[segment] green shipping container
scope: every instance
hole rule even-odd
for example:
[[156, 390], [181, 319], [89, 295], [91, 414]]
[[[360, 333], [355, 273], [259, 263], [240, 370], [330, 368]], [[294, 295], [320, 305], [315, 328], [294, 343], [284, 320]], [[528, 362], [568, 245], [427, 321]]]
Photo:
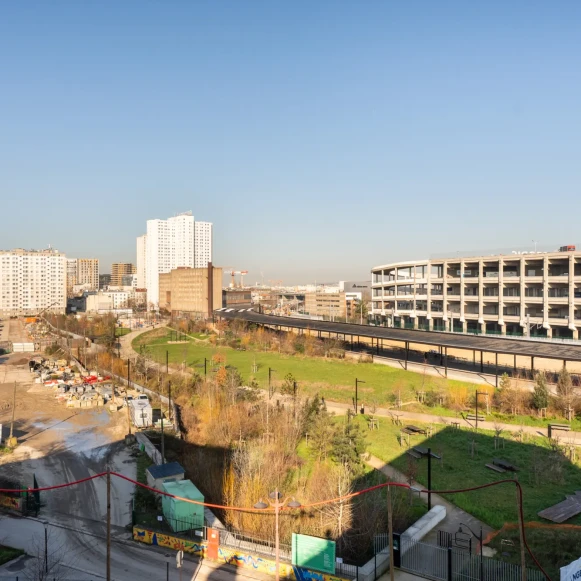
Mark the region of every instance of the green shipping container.
[[[180, 532], [204, 526], [204, 506], [165, 496], [162, 496], [162, 506], [164, 515], [170, 526], [174, 532]], [[163, 491], [176, 496], [200, 502], [204, 502], [204, 496], [190, 480], [180, 480], [182, 481], [166, 482], [163, 483]]]

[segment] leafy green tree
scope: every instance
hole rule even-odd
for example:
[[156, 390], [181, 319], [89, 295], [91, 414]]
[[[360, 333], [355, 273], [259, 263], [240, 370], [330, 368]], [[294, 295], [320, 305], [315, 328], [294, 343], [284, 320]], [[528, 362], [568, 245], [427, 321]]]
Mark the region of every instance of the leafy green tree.
[[335, 462], [348, 466], [353, 473], [357, 472], [361, 469], [362, 463], [361, 455], [366, 451], [366, 441], [359, 424], [352, 422], [348, 422], [341, 428], [336, 431], [333, 440], [333, 445], [331, 455]]
[[511, 388], [512, 388], [512, 380], [508, 375], [507, 373], [504, 373], [501, 377], [499, 384], [499, 388], [502, 392], [502, 390], [507, 390]]
[[549, 401], [549, 390], [548, 390], [546, 374], [542, 371], [539, 371], [535, 378], [534, 388], [532, 402], [535, 409], [539, 410], [548, 407]]

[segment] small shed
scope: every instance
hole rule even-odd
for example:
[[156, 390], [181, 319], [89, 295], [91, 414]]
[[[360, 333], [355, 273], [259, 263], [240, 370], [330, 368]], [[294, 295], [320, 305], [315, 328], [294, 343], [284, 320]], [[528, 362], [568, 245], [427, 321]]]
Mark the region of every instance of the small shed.
[[[204, 505], [191, 503], [166, 496], [162, 496], [162, 506], [164, 515], [167, 521], [174, 532], [184, 531], [203, 526], [204, 524]], [[204, 502], [204, 496], [190, 480], [183, 480], [179, 481], [167, 482], [162, 483], [162, 488], [164, 492], [184, 498], [200, 502]]]
[[182, 466], [177, 462], [172, 462], [170, 463], [150, 466], [146, 471], [147, 483], [150, 487], [156, 488], [158, 490], [162, 490], [162, 483], [170, 481], [179, 481], [184, 480], [185, 472]]

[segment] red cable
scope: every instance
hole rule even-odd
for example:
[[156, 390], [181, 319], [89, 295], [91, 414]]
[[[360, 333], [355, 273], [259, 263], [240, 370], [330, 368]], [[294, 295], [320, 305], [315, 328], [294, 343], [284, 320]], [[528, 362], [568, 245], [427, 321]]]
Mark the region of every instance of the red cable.
[[523, 495], [522, 487], [518, 481], [513, 479], [506, 479], [464, 489], [438, 491], [423, 489], [421, 491], [422, 493], [443, 494], [452, 494], [472, 491], [486, 488], [500, 484], [509, 483], [515, 484], [518, 490], [519, 500], [518, 507], [520, 518], [519, 528], [521, 529], [524, 544], [529, 554], [535, 563], [548, 580], [548, 581], [552, 581], [550, 577], [535, 557], [530, 548], [526, 539], [526, 533], [524, 524]]
[[[526, 533], [524, 525], [523, 498], [522, 487], [518, 481], [510, 479], [506, 479], [468, 488], [455, 490], [433, 490], [421, 489], [419, 493], [446, 494], [453, 494], [473, 491], [486, 488], [500, 484], [511, 483], [517, 486], [519, 501], [520, 527], [522, 531], [523, 541], [529, 554], [548, 581], [552, 581], [549, 576], [533, 554], [526, 540]], [[179, 500], [190, 503], [218, 509], [245, 512], [264, 513], [270, 509], [261, 509], [227, 506], [196, 501], [161, 491], [115, 472], [108, 473], [118, 477], [150, 491]], [[387, 486], [406, 488], [411, 488], [408, 484], [393, 482], [387, 482], [342, 496], [300, 506], [301, 509], [313, 507], [345, 500], [371, 492]], [[107, 475], [107, 471], [89, 477], [68, 483], [33, 489], [0, 489], [0, 492], [8, 493], [37, 492], [46, 491], [63, 488], [83, 483]], [[282, 508], [289, 510], [289, 506]]]

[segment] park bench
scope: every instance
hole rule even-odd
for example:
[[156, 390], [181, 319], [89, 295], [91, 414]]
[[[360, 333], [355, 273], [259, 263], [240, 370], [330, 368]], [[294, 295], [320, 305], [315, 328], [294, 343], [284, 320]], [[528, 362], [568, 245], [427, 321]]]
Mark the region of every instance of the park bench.
[[404, 430], [408, 430], [412, 433], [414, 434], [418, 434], [427, 435], [427, 434], [426, 430], [413, 425], [408, 425], [406, 426], [405, 426]]
[[478, 414], [478, 416], [475, 415], [477, 414], [467, 414], [466, 417], [467, 420], [474, 421], [479, 420], [477, 421], [482, 422], [486, 420], [485, 416]]
[[[428, 454], [428, 448], [421, 446], [416, 446], [411, 449], [416, 452], [422, 456], [427, 456]], [[433, 452], [430, 452], [431, 457], [440, 460], [441, 456]]]
[[507, 471], [505, 469], [500, 467], [493, 464], [485, 464], [486, 467], [496, 472], [503, 473]]
[[498, 466], [502, 468], [507, 471], [511, 471], [515, 472], [519, 470], [516, 466], [509, 462], [505, 460], [497, 458], [493, 458], [493, 465]]
[[552, 432], [553, 430], [566, 431], [570, 431], [571, 429], [570, 425], [562, 424], [549, 424], [548, 427], [548, 437], [552, 439]]

